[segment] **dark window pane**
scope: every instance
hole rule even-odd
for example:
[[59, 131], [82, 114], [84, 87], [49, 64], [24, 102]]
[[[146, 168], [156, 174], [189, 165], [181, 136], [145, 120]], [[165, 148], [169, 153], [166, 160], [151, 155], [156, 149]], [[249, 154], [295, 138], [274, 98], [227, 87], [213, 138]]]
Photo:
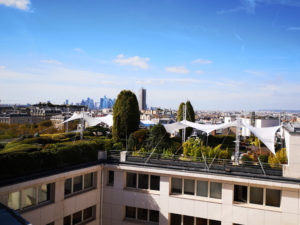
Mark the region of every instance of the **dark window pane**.
[[207, 219], [201, 218], [196, 218], [196, 225], [207, 225]]
[[113, 186], [114, 184], [114, 171], [108, 171], [108, 185], [109, 185]]
[[197, 196], [208, 197], [208, 181], [197, 181]]
[[211, 220], [209, 220], [209, 225], [221, 225], [221, 221]]
[[82, 190], [82, 176], [76, 176], [78, 177], [74, 177], [73, 180], [73, 192], [77, 192]]
[[247, 186], [235, 185], [234, 186], [234, 201], [237, 202], [242, 202], [247, 203]]
[[82, 220], [82, 211], [80, 211], [73, 214], [73, 221], [72, 219], [73, 223], [72, 224], [74, 225], [80, 223]]
[[171, 193], [176, 194], [182, 194], [182, 179], [178, 178], [172, 178], [171, 183]]
[[136, 183], [137, 175], [134, 173], [127, 173], [126, 180], [126, 187], [136, 188]]
[[148, 180], [149, 176], [144, 174], [139, 174], [138, 177], [139, 177], [138, 182], [138, 188], [143, 189], [148, 189]]
[[93, 217], [94, 211], [93, 213], [94, 209], [94, 205], [93, 207], [90, 207], [86, 209], [84, 209], [83, 214], [83, 220], [87, 220]]
[[175, 214], [171, 214], [171, 221], [170, 225], [181, 225], [181, 215]]
[[188, 216], [184, 216], [183, 219], [183, 225], [194, 225], [194, 217]]
[[266, 189], [266, 205], [269, 206], [280, 207], [281, 195], [281, 191], [279, 190], [270, 189]]
[[65, 218], [64, 216], [64, 221], [63, 225], [71, 225], [71, 216], [66, 216]]
[[137, 208], [133, 207], [126, 206], [125, 212], [125, 216], [126, 218], [130, 218], [135, 219], [136, 217], [136, 209]]
[[159, 211], [153, 210], [149, 210], [150, 212], [149, 213], [149, 218], [150, 216], [149, 220], [152, 222], [156, 222], [159, 223]]
[[38, 202], [41, 203], [46, 201], [50, 201], [51, 195], [51, 186], [53, 185], [49, 184], [44, 184], [38, 187]]
[[160, 176], [156, 176], [152, 175], [150, 177], [150, 189], [153, 190], [160, 190]]
[[138, 211], [138, 219], [141, 220], [147, 221], [148, 219], [148, 215], [147, 217], [148, 213], [148, 211], [149, 210], [145, 209], [138, 208], [137, 213]]
[[195, 186], [195, 182], [194, 180], [190, 180], [184, 179], [184, 194], [193, 195], [194, 195]]
[[211, 182], [210, 185], [210, 198], [212, 198], [221, 199], [222, 197], [222, 183]]
[[84, 175], [84, 189], [89, 188], [93, 186], [93, 180], [94, 176], [93, 176], [94, 174], [93, 173], [89, 173], [89, 174]]
[[263, 188], [251, 187], [250, 188], [250, 203], [263, 205]]
[[70, 179], [66, 179], [65, 182], [65, 192], [64, 190], [65, 195], [67, 195], [71, 193], [72, 181], [71, 177]]

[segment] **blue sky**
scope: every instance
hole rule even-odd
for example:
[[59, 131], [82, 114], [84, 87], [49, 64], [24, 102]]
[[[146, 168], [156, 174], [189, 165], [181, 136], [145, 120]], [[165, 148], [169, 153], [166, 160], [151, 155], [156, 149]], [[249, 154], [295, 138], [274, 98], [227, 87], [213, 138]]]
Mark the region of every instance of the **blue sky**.
[[79, 102], [82, 98], [91, 97], [98, 101], [101, 96], [115, 97], [123, 88], [137, 92], [141, 86], [147, 89], [147, 106], [157, 106], [169, 108], [177, 108], [181, 101], [190, 100], [196, 109], [218, 110], [293, 109], [300, 109], [300, 2], [296, 0], [213, 0], [209, 1], [199, 0], [109, 0], [105, 1], [79, 0], [0, 0], [0, 99], [2, 103], [31, 103], [50, 100], [55, 103], [62, 103], [66, 98], [73, 102]]

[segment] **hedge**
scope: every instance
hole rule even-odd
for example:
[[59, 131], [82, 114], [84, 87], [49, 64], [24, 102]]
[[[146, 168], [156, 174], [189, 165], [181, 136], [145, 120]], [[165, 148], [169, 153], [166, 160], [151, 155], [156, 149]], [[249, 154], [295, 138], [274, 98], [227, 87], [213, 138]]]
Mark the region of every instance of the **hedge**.
[[0, 178], [6, 178], [24, 175], [28, 174], [47, 170], [51, 169], [60, 168], [81, 163], [91, 162], [97, 160], [97, 155], [99, 150], [105, 150], [104, 146], [108, 146], [110, 144], [110, 140], [104, 140], [106, 139], [95, 142], [75, 144], [73, 145], [58, 146], [57, 148], [41, 150], [42, 151], [26, 152], [12, 152], [4, 154], [0, 154]]

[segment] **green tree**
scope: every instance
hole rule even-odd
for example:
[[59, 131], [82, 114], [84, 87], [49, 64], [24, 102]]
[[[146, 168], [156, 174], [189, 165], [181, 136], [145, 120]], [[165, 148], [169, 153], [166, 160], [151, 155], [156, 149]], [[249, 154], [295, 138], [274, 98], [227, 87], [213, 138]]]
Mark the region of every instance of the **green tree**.
[[147, 149], [151, 150], [152, 149], [156, 147], [157, 151], [157, 153], [163, 151], [163, 149], [166, 149], [170, 147], [170, 138], [169, 133], [167, 133], [164, 126], [160, 124], [153, 126], [150, 131], [150, 135], [147, 141]]
[[140, 114], [138, 106], [138, 102], [135, 94], [132, 92], [128, 90], [124, 90], [119, 93], [119, 94], [113, 108], [113, 124], [112, 133], [114, 141], [116, 141], [120, 139], [124, 139], [130, 135], [134, 131], [138, 130], [140, 122]]
[[[193, 107], [190, 102], [191, 101], [188, 101], [185, 103], [182, 102], [179, 107], [177, 115], [177, 121], [181, 121], [185, 118], [183, 118], [184, 111], [184, 107], [186, 104], [186, 120], [188, 121], [195, 122], [195, 115]], [[191, 127], [187, 128], [186, 129], [186, 137], [189, 137], [191, 134], [193, 130], [193, 128], [189, 128]], [[181, 137], [182, 135], [182, 130], [180, 133]]]

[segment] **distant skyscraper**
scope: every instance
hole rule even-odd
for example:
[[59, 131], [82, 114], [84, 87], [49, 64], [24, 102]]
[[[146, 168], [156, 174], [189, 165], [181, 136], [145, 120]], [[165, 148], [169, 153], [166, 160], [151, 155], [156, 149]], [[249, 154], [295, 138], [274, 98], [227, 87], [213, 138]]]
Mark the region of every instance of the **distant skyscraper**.
[[141, 88], [139, 91], [138, 101], [139, 105], [139, 109], [141, 110], [145, 110], [147, 109], [146, 100], [146, 89]]

